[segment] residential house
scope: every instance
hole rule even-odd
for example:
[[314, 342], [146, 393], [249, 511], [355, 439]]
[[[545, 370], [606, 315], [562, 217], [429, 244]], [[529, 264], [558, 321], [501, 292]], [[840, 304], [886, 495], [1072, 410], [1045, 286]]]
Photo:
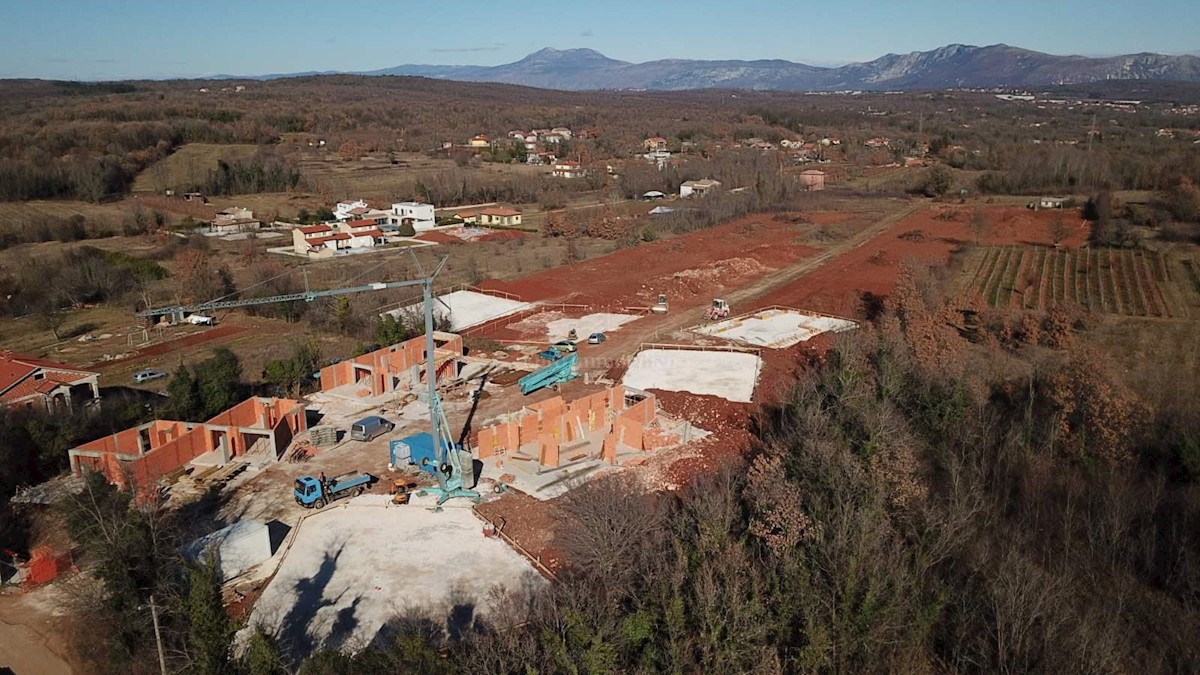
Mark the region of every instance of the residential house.
[[579, 178], [584, 176], [586, 172], [579, 162], [571, 160], [561, 160], [554, 164], [552, 175], [556, 177], [565, 178]]
[[655, 164], [657, 168], [662, 169], [669, 163], [672, 157], [672, 153], [664, 150], [657, 150], [655, 151], [648, 152], [641, 156], [649, 162]]
[[555, 154], [550, 152], [533, 152], [526, 155], [526, 164], [533, 165], [551, 165], [557, 162], [557, 158]]
[[556, 133], [550, 133], [545, 135], [541, 138], [542, 142], [553, 145], [557, 145], [567, 140], [566, 137]]
[[[369, 209], [369, 205], [363, 200], [359, 200], [338, 202], [333, 209], [334, 217], [339, 221], [353, 218], [357, 215], [366, 213]], [[354, 213], [355, 209], [363, 209], [359, 213]]]
[[864, 142], [864, 146], [871, 148], [883, 148], [890, 147], [890, 139], [883, 137], [873, 137]]
[[99, 399], [98, 374], [59, 362], [35, 357], [16, 354], [7, 350], [0, 353], [0, 407], [36, 407], [52, 411], [76, 403]]
[[569, 128], [563, 127], [556, 127], [551, 130], [551, 134], [555, 134], [566, 140], [570, 140], [573, 136], [573, 132]]
[[232, 234], [257, 230], [261, 227], [262, 222], [254, 218], [251, 210], [238, 207], [232, 207], [216, 212], [209, 228], [210, 232], [222, 234]]
[[680, 185], [679, 196], [683, 198], [694, 196], [703, 196], [720, 187], [721, 182], [711, 179], [696, 180], [686, 181]]
[[806, 143], [802, 140], [783, 139], [780, 143], [780, 147], [787, 149], [801, 149]]
[[485, 148], [490, 146], [490, 140], [488, 136], [483, 134], [478, 134], [470, 139], [468, 142], [468, 146], [474, 148]]
[[643, 147], [648, 152], [667, 151], [668, 143], [667, 139], [660, 136], [648, 137], [643, 142]]
[[824, 189], [825, 185], [825, 179], [826, 175], [823, 171], [815, 169], [810, 169], [801, 172], [800, 176], [801, 182], [807, 191], [820, 191]]
[[393, 203], [388, 222], [393, 225], [411, 224], [415, 231], [419, 232], [431, 230], [436, 226], [434, 207], [430, 204], [414, 202]]
[[359, 236], [370, 233], [379, 232], [379, 228], [378, 223], [371, 219], [354, 220], [346, 221], [339, 225], [339, 231], [354, 236]]
[[517, 140], [524, 141], [526, 137], [526, 132], [519, 130], [513, 130], [508, 133], [508, 137], [512, 139]]
[[333, 226], [322, 224], [294, 228], [292, 231], [293, 235], [293, 244], [295, 253], [299, 255], [307, 255], [313, 247], [318, 240], [322, 240], [334, 234]]
[[509, 227], [522, 225], [522, 214], [517, 210], [495, 207], [491, 207], [483, 210], [478, 214], [478, 223], [482, 225], [488, 225]]

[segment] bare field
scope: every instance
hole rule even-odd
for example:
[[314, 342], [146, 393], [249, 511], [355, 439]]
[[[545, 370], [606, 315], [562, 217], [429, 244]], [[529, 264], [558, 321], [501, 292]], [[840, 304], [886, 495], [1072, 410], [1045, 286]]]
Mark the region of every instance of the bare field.
[[147, 168], [137, 176], [132, 187], [133, 193], [161, 193], [164, 189], [180, 187], [204, 180], [210, 170], [216, 169], [218, 160], [244, 160], [254, 155], [258, 150], [258, 146], [251, 144], [223, 144], [191, 143], [182, 146], [169, 156]]
[[79, 201], [45, 201], [39, 200], [24, 202], [0, 202], [0, 228], [19, 227], [38, 217], [67, 218], [77, 215], [81, 215], [90, 221], [99, 222], [119, 222], [130, 208], [127, 201], [104, 204], [96, 204]]

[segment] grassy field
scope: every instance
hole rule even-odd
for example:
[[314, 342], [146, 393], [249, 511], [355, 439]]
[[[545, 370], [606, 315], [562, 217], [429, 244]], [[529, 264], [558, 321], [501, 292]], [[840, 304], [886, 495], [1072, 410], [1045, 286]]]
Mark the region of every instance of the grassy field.
[[169, 156], [151, 166], [137, 176], [132, 187], [133, 193], [160, 193], [165, 189], [178, 187], [203, 180], [211, 170], [216, 168], [218, 160], [243, 160], [252, 156], [258, 150], [258, 146], [249, 144], [233, 145], [192, 143], [181, 147]]
[[1045, 247], [1006, 246], [1002, 247], [985, 247], [972, 252], [963, 269], [969, 277], [968, 288], [990, 306], [1023, 309], [1045, 309], [1050, 307], [1077, 304], [1098, 312], [1135, 317], [1188, 317], [1200, 296], [1200, 285], [1188, 280], [1186, 272], [1191, 261], [1170, 254], [1141, 250], [1093, 249], [1057, 250]]
[[90, 221], [99, 222], [119, 222], [124, 216], [129, 208], [127, 204], [118, 203], [110, 204], [95, 204], [79, 201], [30, 201], [28, 202], [0, 202], [0, 228], [18, 227], [41, 216], [60, 218], [68, 218], [75, 215], [82, 215]]

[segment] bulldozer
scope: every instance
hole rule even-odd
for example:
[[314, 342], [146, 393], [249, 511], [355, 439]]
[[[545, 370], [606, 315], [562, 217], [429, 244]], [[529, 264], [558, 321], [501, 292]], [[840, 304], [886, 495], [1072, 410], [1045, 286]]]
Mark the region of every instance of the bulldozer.
[[706, 310], [705, 319], [710, 321], [714, 320], [723, 319], [730, 315], [730, 308], [727, 302], [723, 299], [713, 299], [711, 306]]
[[650, 311], [655, 314], [666, 314], [668, 311], [668, 305], [667, 296], [664, 294], [659, 294], [656, 304], [651, 307]]

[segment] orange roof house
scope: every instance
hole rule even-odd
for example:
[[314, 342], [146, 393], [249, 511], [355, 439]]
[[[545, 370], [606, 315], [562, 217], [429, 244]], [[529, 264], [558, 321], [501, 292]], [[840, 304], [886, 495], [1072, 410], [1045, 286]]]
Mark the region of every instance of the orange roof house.
[[4, 351], [0, 353], [0, 406], [41, 406], [48, 410], [71, 404], [73, 397], [76, 402], [99, 398], [98, 374], [59, 362]]

